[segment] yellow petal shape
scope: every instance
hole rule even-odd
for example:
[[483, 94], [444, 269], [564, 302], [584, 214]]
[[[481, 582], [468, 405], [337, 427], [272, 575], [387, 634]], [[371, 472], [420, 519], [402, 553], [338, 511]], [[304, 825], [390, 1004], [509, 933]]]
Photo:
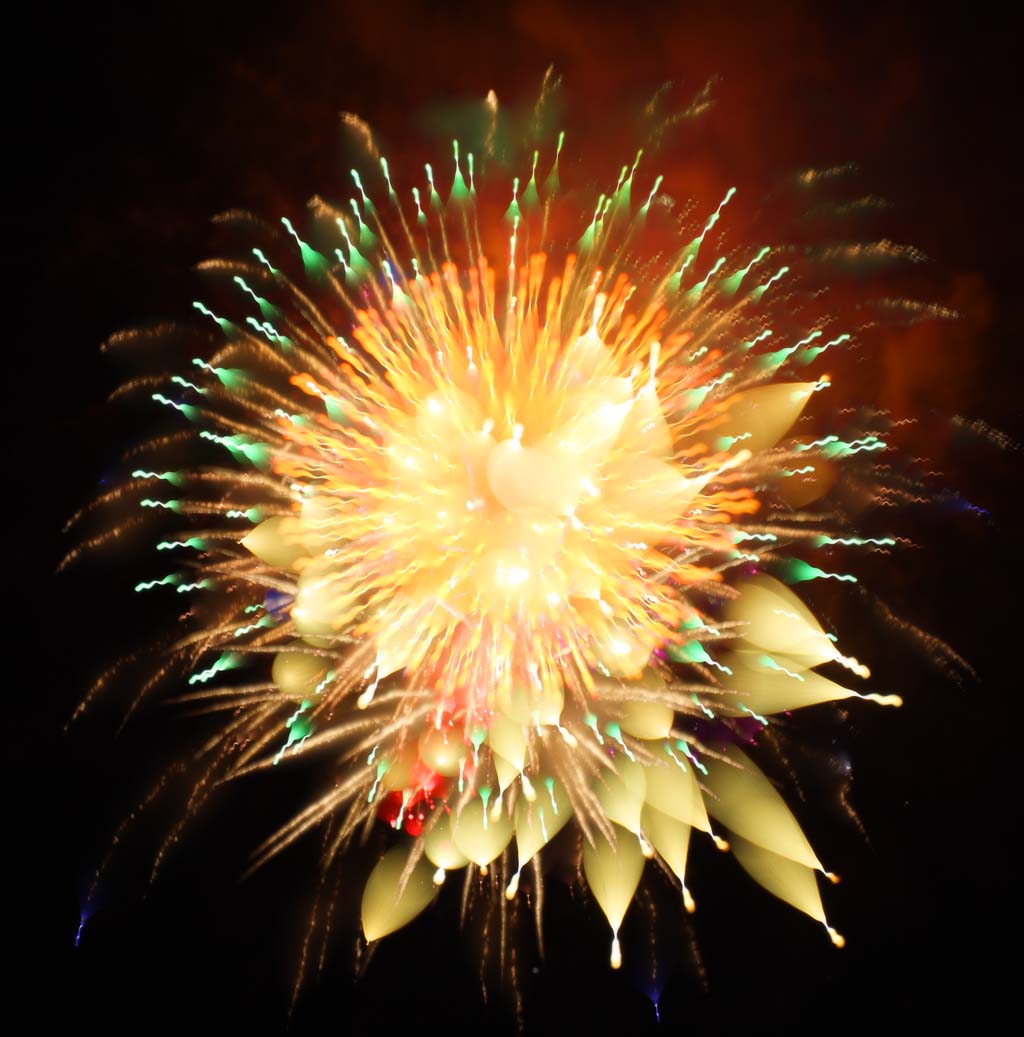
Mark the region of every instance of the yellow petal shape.
[[526, 733], [522, 724], [511, 719], [502, 712], [497, 712], [493, 717], [488, 735], [488, 741], [492, 750], [514, 766], [518, 771], [522, 771], [525, 763], [527, 747]]
[[375, 866], [368, 879], [363, 893], [361, 913], [363, 931], [367, 940], [372, 942], [404, 926], [424, 910], [434, 897], [436, 887], [433, 882], [431, 868], [423, 857], [418, 860], [403, 888], [399, 888], [400, 878], [409, 858], [409, 849], [400, 845], [391, 848]]
[[589, 381], [585, 389], [567, 393], [565, 412], [571, 415], [578, 416], [587, 411], [590, 400], [596, 397], [602, 402], [617, 404], [624, 404], [632, 401], [634, 394], [632, 379], [628, 377], [616, 376], [597, 377]]
[[492, 760], [497, 774], [499, 790], [502, 794], [520, 777], [521, 770], [496, 753], [492, 753]]
[[564, 705], [564, 690], [558, 685], [553, 685], [544, 688], [534, 694], [531, 709], [531, 719], [545, 726], [553, 726], [559, 723]]
[[481, 867], [488, 864], [501, 854], [512, 838], [514, 824], [503, 810], [496, 819], [490, 817], [490, 812], [485, 810], [483, 800], [475, 797], [452, 821], [452, 835], [455, 845], [461, 853], [471, 861]]
[[645, 804], [641, 817], [643, 834], [679, 880], [682, 888], [685, 905], [688, 911], [693, 911], [694, 904], [685, 883], [685, 873], [687, 860], [691, 826], [653, 807], [649, 804]]
[[629, 679], [638, 679], [648, 662], [654, 647], [648, 640], [649, 635], [645, 632], [636, 631], [627, 624], [620, 622], [609, 624], [607, 631], [594, 646], [597, 655], [608, 671], [617, 676]]
[[633, 531], [633, 538], [648, 534], [664, 536], [664, 526], [681, 516], [711, 477], [688, 478], [676, 467], [658, 459], [641, 455], [619, 455], [602, 470], [602, 492], [608, 504], [617, 511], [623, 531]]
[[730, 839], [730, 848], [741, 865], [755, 881], [770, 892], [823, 924], [827, 924], [814, 871], [800, 863], [774, 853], [733, 834]]
[[442, 810], [440, 816], [424, 837], [424, 851], [427, 858], [437, 867], [447, 871], [464, 867], [468, 862], [468, 858], [457, 849], [452, 836], [450, 815]]
[[572, 805], [561, 783], [554, 778], [550, 793], [546, 786], [538, 788], [535, 800], [531, 803], [522, 795], [517, 802], [515, 813], [515, 833], [519, 867], [523, 867], [563, 827], [573, 814]]
[[835, 465], [816, 455], [812, 460], [813, 471], [780, 479], [773, 486], [781, 498], [793, 508], [801, 508], [825, 496], [837, 482], [839, 473]]
[[395, 594], [382, 612], [375, 637], [376, 657], [376, 678], [380, 680], [405, 667], [420, 641], [425, 611], [423, 604], [403, 595]]
[[673, 454], [672, 438], [655, 391], [647, 384], [635, 395], [632, 406], [622, 425], [617, 448], [627, 453], [644, 454], [659, 460], [668, 460]]
[[311, 549], [310, 553], [322, 554], [329, 548], [338, 546], [341, 542], [337, 534], [339, 523], [338, 519], [345, 502], [342, 498], [319, 494], [314, 494], [303, 499], [301, 511], [301, 523], [303, 538]]
[[574, 382], [588, 384], [595, 380], [605, 380], [601, 376], [609, 376], [613, 370], [610, 351], [600, 337], [595, 327], [591, 326], [585, 333], [577, 338], [570, 348], [567, 358], [567, 366], [574, 376]]
[[298, 519], [293, 516], [274, 516], [261, 522], [241, 540], [241, 544], [255, 556], [267, 564], [279, 568], [292, 568], [298, 559], [307, 557], [310, 553], [304, 541], [302, 527]]
[[[294, 644], [291, 649], [276, 653], [272, 667], [272, 680], [284, 694], [301, 698], [313, 696], [329, 669], [328, 659], [306, 651], [296, 650]], [[302, 646], [302, 642], [297, 642], [297, 646]]]
[[576, 469], [583, 474], [589, 474], [602, 465], [618, 439], [623, 422], [632, 407], [630, 401], [615, 403], [594, 393], [580, 397], [575, 401], [582, 410], [569, 424], [557, 429], [544, 438], [540, 444], [545, 451], [558, 458], [568, 470]]
[[564, 514], [573, 508], [579, 496], [582, 472], [566, 466], [563, 455], [556, 455], [538, 447], [524, 447], [515, 437], [497, 443], [488, 456], [486, 467], [487, 482], [492, 493], [503, 506], [514, 512], [541, 512], [551, 514]]
[[443, 729], [430, 728], [421, 738], [419, 744], [419, 754], [422, 761], [436, 773], [449, 777], [457, 775], [467, 754], [466, 746], [459, 734]]
[[623, 731], [637, 738], [647, 740], [657, 740], [665, 738], [673, 727], [675, 713], [670, 707], [650, 701], [627, 701], [623, 706], [623, 711], [620, 721], [620, 726]]
[[763, 773], [734, 745], [725, 753], [738, 767], [721, 760], [707, 759], [708, 774], [703, 780], [713, 794], [707, 801], [708, 811], [732, 831], [766, 849], [813, 869], [821, 869], [821, 865], [799, 825], [781, 796]]
[[686, 771], [666, 755], [665, 761], [646, 768], [646, 784], [645, 799], [648, 804], [673, 818], [706, 832], [710, 832], [710, 824], [702, 795], [689, 761], [683, 761]]
[[742, 705], [756, 713], [771, 714], [802, 708], [828, 701], [834, 701], [857, 696], [856, 692], [846, 688], [810, 670], [804, 670], [801, 660], [778, 655], [773, 657], [775, 665], [791, 672], [787, 673], [758, 662], [758, 653], [731, 652], [722, 654], [722, 663], [734, 671], [726, 680], [727, 685], [742, 694], [720, 696], [717, 708], [726, 715], [743, 715]]
[[646, 783], [643, 767], [635, 762], [621, 758], [616, 761], [615, 770], [603, 770], [595, 783], [594, 791], [607, 817], [617, 824], [638, 835], [641, 831], [640, 816], [644, 800]]
[[609, 922], [613, 932], [611, 964], [614, 969], [621, 965], [621, 954], [618, 941], [618, 931], [642, 875], [644, 860], [637, 838], [626, 830], [615, 826], [615, 844], [609, 843], [600, 832], [595, 831], [593, 847], [585, 839], [583, 847], [583, 869], [589, 887]]
[[714, 443], [723, 438], [735, 440], [729, 449], [737, 451], [743, 449], [756, 453], [769, 449], [785, 436], [799, 416], [814, 390], [816, 383], [776, 383], [741, 391], [724, 401], [725, 421], [706, 431], [705, 436]]
[[401, 791], [410, 787], [413, 782], [412, 773], [418, 762], [418, 754], [415, 743], [406, 742], [389, 761], [389, 765], [382, 775], [381, 783], [384, 788], [390, 791]]
[[727, 604], [726, 619], [742, 624], [741, 634], [746, 642], [770, 652], [779, 652], [801, 658], [808, 667], [818, 665], [836, 657], [837, 651], [812, 613], [788, 587], [768, 575], [760, 575], [739, 585], [739, 596]]
[[337, 618], [348, 605], [348, 598], [342, 575], [337, 566], [331, 559], [318, 559], [303, 569], [298, 579], [297, 593], [291, 612], [297, 630], [303, 638], [330, 639], [336, 635], [340, 625]]
[[497, 708], [507, 718], [521, 725], [530, 724], [531, 693], [520, 685], [513, 688], [503, 687], [499, 690], [496, 700]]

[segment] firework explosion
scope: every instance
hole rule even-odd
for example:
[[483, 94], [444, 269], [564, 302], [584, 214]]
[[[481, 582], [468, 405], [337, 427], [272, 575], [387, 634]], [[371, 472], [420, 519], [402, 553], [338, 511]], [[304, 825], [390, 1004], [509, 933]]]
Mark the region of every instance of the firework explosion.
[[[776, 787], [744, 752], [774, 715], [838, 699], [900, 700], [844, 686], [869, 677], [867, 666], [847, 656], [789, 586], [820, 578], [853, 583], [856, 577], [814, 564], [814, 550], [885, 544], [827, 524], [811, 505], [831, 490], [841, 468], [886, 448], [879, 436], [795, 435], [793, 424], [830, 379], [815, 366], [820, 354], [850, 345], [852, 335], [821, 314], [797, 333], [786, 316], [799, 311], [797, 273], [766, 247], [721, 246], [719, 227], [734, 191], [695, 224], [659, 204], [661, 177], [644, 182], [640, 155], [583, 215], [562, 197], [559, 135], [534, 154], [519, 180], [454, 145], [446, 200], [430, 165], [419, 187], [403, 186], [364, 130], [371, 160], [352, 173], [353, 199], [339, 211], [317, 200], [309, 244], [286, 218], [275, 229], [243, 217], [263, 237], [245, 258], [203, 264], [235, 292], [231, 318], [194, 303], [220, 337], [186, 372], [130, 384], [181, 415], [186, 428], [147, 443], [131, 484], [112, 493], [187, 523], [156, 545], [160, 557], [182, 561], [135, 589], [167, 587], [192, 595], [193, 634], [175, 645], [139, 691], [140, 699], [172, 672], [189, 672], [186, 700], [228, 717], [194, 762], [199, 771], [187, 816], [223, 781], [313, 755], [332, 759], [335, 781], [256, 851], [258, 865], [316, 827], [325, 835], [320, 888], [377, 826], [396, 832], [361, 893], [362, 932], [371, 944], [422, 913], [449, 872], [465, 869], [464, 905], [480, 899], [503, 918], [527, 902], [540, 922], [545, 845], [568, 828], [580, 876], [609, 921], [612, 966], [621, 964], [619, 930], [648, 860], [673, 878], [689, 911], [686, 863], [693, 830], [731, 852], [758, 883], [821, 923], [838, 946], [843, 940], [827, 923], [814, 872], [828, 875]], [[230, 455], [230, 462], [169, 470], [157, 458], [196, 438]], [[842, 685], [816, 670], [826, 663], [850, 676]]]

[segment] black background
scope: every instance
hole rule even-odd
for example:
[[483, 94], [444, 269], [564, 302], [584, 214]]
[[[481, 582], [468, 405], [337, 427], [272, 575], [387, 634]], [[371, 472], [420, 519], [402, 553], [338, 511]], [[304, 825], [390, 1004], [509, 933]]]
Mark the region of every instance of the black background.
[[[5, 952], [23, 972], [6, 997], [40, 1027], [113, 1032], [283, 1030], [317, 848], [307, 844], [250, 881], [238, 882], [248, 852], [303, 790], [302, 777], [226, 793], [189, 831], [156, 884], [146, 892], [147, 857], [170, 815], [144, 821], [103, 885], [77, 949], [73, 943], [90, 877], [115, 827], [173, 757], [175, 713], [157, 706], [116, 734], [124, 700], [116, 695], [70, 734], [62, 727], [89, 679], [124, 648], [143, 644], [161, 608], [131, 595], [135, 561], [108, 555], [52, 577], [67, 542], [59, 527], [114, 469], [133, 420], [104, 402], [126, 371], [96, 347], [118, 328], [182, 313], [196, 288], [190, 266], [205, 255], [208, 216], [236, 204], [270, 214], [300, 212], [303, 199], [338, 183], [337, 112], [350, 109], [397, 136], [430, 104], [483, 96], [529, 98], [552, 61], [564, 76], [574, 116], [593, 133], [602, 112], [673, 77], [696, 90], [712, 72], [722, 75], [723, 109], [709, 146], [718, 165], [743, 164], [746, 176], [857, 158], [875, 189], [894, 200], [890, 237], [915, 243], [935, 261], [933, 297], [966, 305], [966, 332], [890, 342], [875, 388], [913, 413], [966, 414], [1022, 439], [1020, 364], [1019, 36], [1016, 24], [968, 5], [691, 5], [449, 4], [96, 3], [65, 8], [42, 5], [8, 36], [6, 164], [17, 179], [4, 204], [14, 337], [6, 336], [4, 427], [7, 582], [5, 860], [9, 866]], [[811, 835], [846, 881], [827, 900], [849, 947], [836, 953], [812, 924], [751, 886], [725, 857], [695, 852], [696, 929], [707, 985], [676, 951], [664, 953], [663, 1025], [714, 1031], [985, 1021], [1013, 1002], [1018, 934], [1015, 839], [1019, 838], [1018, 721], [1019, 454], [984, 442], [947, 439], [921, 446], [986, 517], [937, 513], [920, 521], [920, 550], [882, 570], [893, 604], [958, 647], [980, 676], [955, 685], [896, 641], [864, 648], [908, 700], [903, 711], [859, 711], [842, 743], [854, 770], [853, 800], [871, 836], [812, 822]], [[365, 979], [354, 985], [345, 940], [334, 951], [323, 980], [304, 994], [291, 1024], [295, 1032], [380, 1032], [413, 1028], [512, 1027], [506, 1006], [484, 1004], [458, 935], [451, 889], [440, 906], [382, 948]], [[549, 892], [548, 963], [524, 980], [529, 1031], [637, 1032], [655, 1025], [649, 990], [635, 972], [609, 973], [604, 925], [560, 887]]]

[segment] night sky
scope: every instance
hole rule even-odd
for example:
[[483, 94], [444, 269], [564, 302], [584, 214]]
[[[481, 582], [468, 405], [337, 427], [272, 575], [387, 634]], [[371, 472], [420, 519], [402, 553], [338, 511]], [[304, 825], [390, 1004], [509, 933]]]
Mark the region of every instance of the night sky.
[[[120, 653], [140, 647], [169, 620], [167, 604], [133, 595], [130, 586], [154, 564], [135, 541], [52, 576], [71, 539], [60, 532], [67, 517], [124, 469], [118, 458], [148, 412], [105, 402], [132, 367], [98, 348], [117, 329], [185, 315], [199, 283], [191, 269], [216, 243], [208, 218], [229, 207], [296, 216], [310, 195], [348, 197], [338, 143], [339, 111], [365, 116], [391, 150], [422, 145], [433, 118], [495, 90], [503, 103], [530, 103], [549, 64], [564, 78], [566, 125], [594, 146], [614, 121], [670, 78], [689, 97], [714, 75], [717, 104], [670, 172], [706, 202], [733, 179], [754, 186], [807, 167], [857, 161], [864, 188], [891, 201], [876, 227], [931, 257], [915, 286], [922, 297], [961, 309], [957, 324], [892, 332], [854, 382], [861, 395], [918, 419], [924, 442], [909, 441], [978, 512], [933, 506], [906, 520], [921, 548], [868, 566], [867, 577], [896, 610], [952, 644], [979, 673], [956, 684], [899, 638], [879, 640], [877, 627], [851, 633], [860, 654], [907, 703], [903, 710], [854, 709], [847, 728], [809, 720], [808, 737], [848, 761], [867, 838], [826, 802], [802, 812], [812, 840], [844, 882], [823, 895], [847, 949], [835, 952], [816, 925], [752, 885], [725, 856], [695, 848], [689, 883], [700, 903], [693, 925], [705, 978], [691, 965], [687, 936], [662, 919], [661, 1025], [705, 1032], [924, 1023], [963, 1018], [978, 1028], [1012, 1001], [1018, 931], [1019, 751], [1018, 594], [1021, 578], [1018, 451], [993, 437], [952, 434], [953, 416], [979, 420], [1022, 443], [1021, 380], [1020, 34], [1016, 23], [966, 5], [839, 4], [622, 4], [496, 3], [126, 3], [37, 8], [6, 41], [31, 61], [8, 60], [8, 167], [17, 180], [5, 199], [5, 255], [15, 333], [5, 352], [6, 544], [16, 572], [7, 579], [6, 861], [9, 865], [5, 950], [16, 962], [7, 999], [41, 1032], [283, 1032], [317, 856], [315, 837], [244, 882], [247, 854], [317, 782], [303, 773], [225, 791], [187, 832], [154, 886], [147, 887], [148, 864], [178, 800], [159, 805], [125, 841], [94, 903], [82, 899], [113, 832], [161, 772], [204, 728], [156, 702], [118, 731], [132, 689], [115, 689], [69, 733], [63, 726], [91, 678]], [[365, 977], [353, 982], [350, 938], [338, 939], [322, 979], [299, 998], [292, 1033], [375, 1033], [414, 1028], [513, 1027], [507, 1003], [484, 1004], [457, 927], [457, 881], [436, 907], [381, 948]], [[642, 918], [627, 924], [623, 945], [638, 967], [609, 972], [605, 922], [555, 882], [548, 890], [548, 960], [524, 980], [528, 1032], [657, 1032]]]

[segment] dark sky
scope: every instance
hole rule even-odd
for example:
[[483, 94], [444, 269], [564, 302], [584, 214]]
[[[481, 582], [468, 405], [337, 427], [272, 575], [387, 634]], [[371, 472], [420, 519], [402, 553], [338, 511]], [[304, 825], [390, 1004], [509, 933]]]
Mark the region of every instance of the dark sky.
[[[856, 160], [870, 189], [891, 199], [885, 232], [932, 257], [923, 289], [965, 312], [956, 331], [915, 331], [889, 337], [862, 388], [934, 429], [957, 413], [1023, 439], [1020, 399], [1020, 32], [1009, 16], [979, 13], [978, 5], [541, 3], [496, 4], [183, 2], [127, 5], [99, 3], [37, 7], [7, 44], [32, 60], [8, 59], [8, 166], [16, 179], [3, 204], [15, 337], [8, 341], [5, 422], [8, 544], [16, 569], [8, 585], [7, 859], [16, 865], [6, 889], [16, 922], [4, 945], [26, 972], [8, 996], [44, 1030], [280, 1032], [316, 855], [311, 845], [253, 881], [238, 883], [247, 855], [300, 784], [227, 794], [192, 831], [148, 895], [143, 877], [159, 824], [146, 822], [103, 888], [77, 950], [73, 945], [85, 888], [114, 828], [172, 756], [175, 714], [158, 706], [117, 735], [120, 699], [68, 735], [61, 727], [91, 676], [126, 647], [142, 645], [160, 611], [130, 594], [134, 561], [107, 555], [54, 579], [63, 521], [111, 472], [133, 421], [103, 401], [125, 372], [97, 349], [110, 333], [136, 323], [183, 314], [196, 289], [190, 266], [207, 254], [210, 215], [236, 204], [274, 216], [339, 183], [338, 112], [359, 112], [390, 142], [422, 138], [426, 113], [497, 92], [501, 100], [529, 101], [552, 62], [565, 81], [568, 124], [598, 145], [606, 124], [671, 78], [692, 94], [716, 74], [718, 106], [674, 171], [701, 198], [735, 175], [750, 184], [808, 166]], [[843, 885], [826, 895], [849, 947], [834, 953], [816, 929], [709, 856], [694, 859], [703, 894], [695, 927], [708, 978], [705, 990], [679, 951], [666, 951], [662, 1018], [703, 1032], [919, 1022], [962, 1016], [979, 1026], [1010, 999], [1018, 919], [1014, 840], [1020, 837], [1015, 645], [1021, 553], [1015, 496], [1020, 455], [985, 440], [942, 436], [919, 446], [987, 517], [965, 517], [936, 508], [917, 521], [922, 550], [891, 565], [896, 605], [965, 654], [980, 675], [958, 687], [900, 643], [873, 645], [908, 702], [904, 710], [859, 716], [840, 742], [854, 769], [853, 799], [870, 833], [868, 843], [841, 823], [816, 829], [816, 842], [831, 838]], [[363, 982], [352, 985], [348, 946], [338, 945], [323, 982], [299, 1003], [294, 1032], [372, 1032], [411, 1027], [509, 1026], [506, 1008], [482, 1003], [449, 899], [381, 952]], [[549, 963], [525, 984], [530, 1032], [640, 1032], [654, 1024], [651, 1003], [635, 976], [607, 972], [603, 930], [564, 891], [552, 891]]]

